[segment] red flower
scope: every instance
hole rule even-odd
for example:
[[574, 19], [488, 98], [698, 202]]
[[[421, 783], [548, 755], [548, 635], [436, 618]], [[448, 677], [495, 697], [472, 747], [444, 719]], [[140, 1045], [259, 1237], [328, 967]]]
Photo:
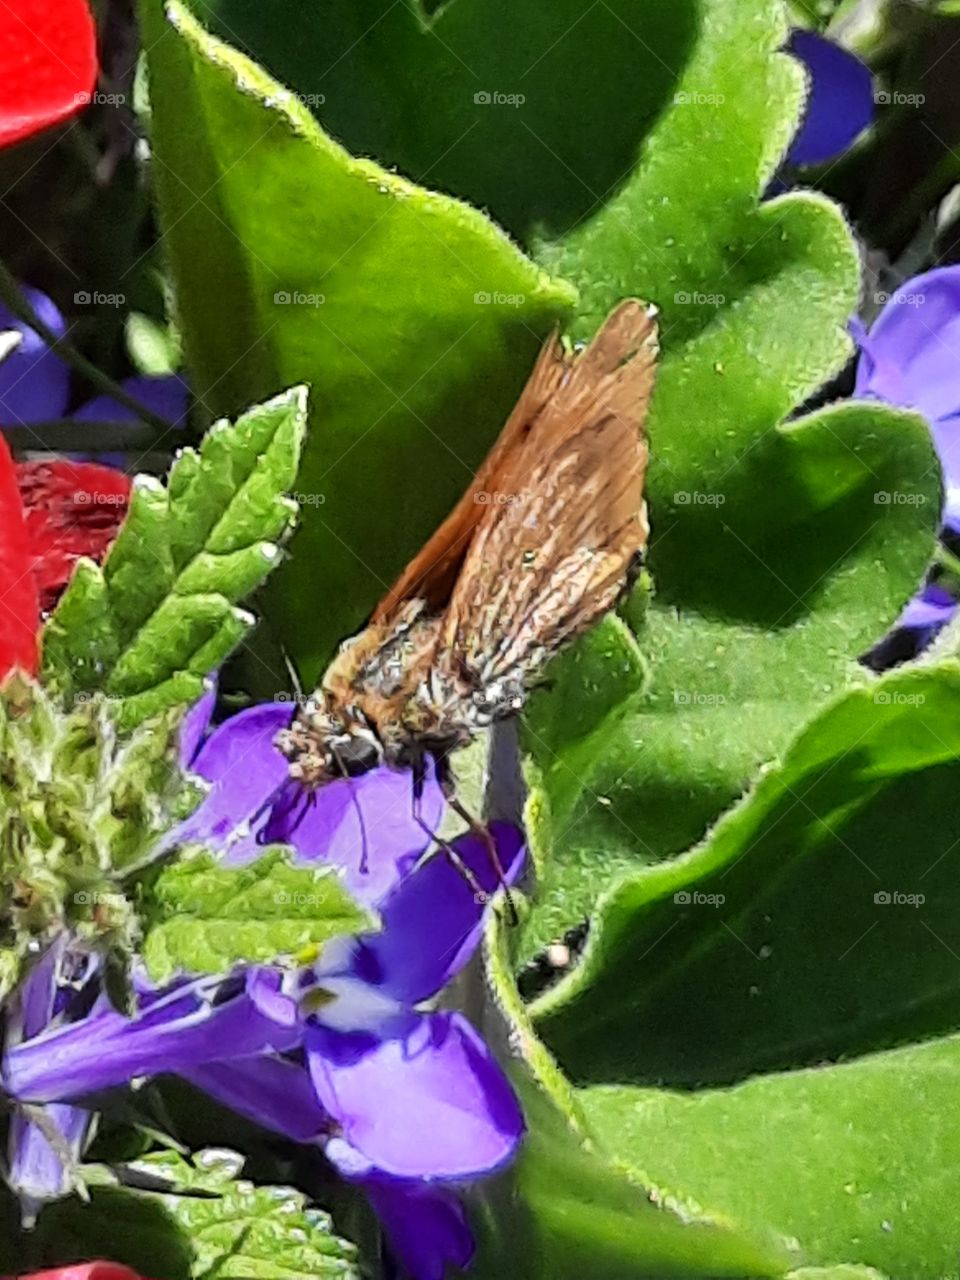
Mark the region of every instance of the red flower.
[[12, 144], [72, 115], [90, 101], [97, 77], [96, 33], [87, 0], [17, 0], [0, 8], [0, 146]]
[[52, 610], [70, 579], [77, 559], [84, 555], [100, 562], [113, 541], [126, 514], [131, 484], [129, 477], [112, 468], [90, 463], [80, 463], [59, 459], [20, 463], [15, 468], [24, 511], [34, 576], [39, 592], [40, 609], [45, 612]]
[[138, 1274], [129, 1268], [117, 1263], [106, 1261], [96, 1261], [57, 1268], [21, 1277], [5, 1277], [4, 1280], [143, 1280]]
[[0, 681], [15, 667], [33, 675], [37, 665], [37, 632], [41, 615], [52, 610], [71, 577], [76, 561], [83, 555], [101, 562], [126, 515], [131, 483], [127, 475], [104, 466], [61, 459], [14, 464], [0, 434]]
[[15, 667], [32, 674], [35, 670], [37, 661], [37, 631], [39, 619], [38, 589], [32, 568], [32, 557], [15, 468], [4, 440], [0, 434], [0, 680]]

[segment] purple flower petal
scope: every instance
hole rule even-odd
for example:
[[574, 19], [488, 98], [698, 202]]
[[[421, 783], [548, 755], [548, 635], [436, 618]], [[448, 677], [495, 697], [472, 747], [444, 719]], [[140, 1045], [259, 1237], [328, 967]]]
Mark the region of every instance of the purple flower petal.
[[359, 1178], [379, 1172], [402, 1178], [471, 1179], [502, 1166], [514, 1154], [523, 1132], [523, 1117], [510, 1085], [483, 1040], [460, 1013], [422, 1014], [407, 1034], [376, 1042], [372, 1037], [346, 1036], [317, 1024], [308, 1024], [305, 1039], [311, 1074], [320, 1103], [337, 1124], [337, 1136], [327, 1144], [327, 1155], [348, 1177]]
[[[158, 416], [176, 426], [186, 425], [188, 408], [188, 388], [184, 380], [174, 374], [160, 377], [138, 376], [126, 379], [120, 384], [122, 388]], [[140, 420], [137, 412], [108, 395], [101, 395], [85, 403], [72, 416], [75, 420], [101, 422], [135, 422]]]
[[[75, 1181], [74, 1173], [89, 1140], [95, 1116], [90, 1111], [67, 1104], [54, 1103], [45, 1106], [43, 1125], [35, 1123], [18, 1112], [10, 1120], [9, 1145], [11, 1156], [7, 1180], [12, 1190], [18, 1194], [26, 1221], [30, 1224], [44, 1202], [62, 1197], [72, 1189]], [[48, 1139], [54, 1136], [54, 1145]]]
[[[889, 403], [918, 410], [932, 423], [960, 415], [960, 266], [937, 268], [904, 282], [888, 301], [867, 334], [857, 333], [862, 352], [858, 365], [854, 395], [873, 397]], [[956, 458], [946, 457], [943, 462], [948, 472], [952, 471]]]
[[329, 1119], [319, 1105], [309, 1073], [303, 1064], [269, 1055], [249, 1058], [215, 1061], [180, 1071], [182, 1076], [223, 1104], [261, 1126], [301, 1143], [315, 1143], [329, 1131]]
[[[412, 774], [384, 766], [357, 778], [334, 781], [316, 791], [308, 804], [296, 803], [288, 810], [277, 810], [266, 832], [266, 838], [292, 844], [303, 861], [323, 860], [342, 868], [344, 883], [352, 895], [363, 905], [376, 905], [421, 858], [430, 841], [422, 826], [415, 820]], [[431, 765], [421, 800], [421, 818], [429, 830], [436, 831], [441, 822], [445, 801]]]
[[[383, 932], [349, 940], [338, 951], [343, 954], [348, 971], [358, 978], [379, 987], [396, 1000], [407, 1005], [414, 1005], [438, 993], [470, 958], [481, 937], [488, 898], [480, 903], [473, 887], [441, 850], [403, 879], [379, 907]], [[499, 886], [498, 874], [484, 840], [470, 833], [457, 839], [452, 846], [490, 898]], [[507, 883], [514, 884], [523, 869], [525, 853], [521, 831], [510, 824], [498, 822], [490, 825]], [[325, 967], [317, 972], [322, 986]]]
[[217, 700], [217, 680], [215, 673], [209, 681], [207, 689], [201, 696], [186, 712], [180, 726], [179, 739], [179, 761], [182, 769], [189, 770], [197, 754], [200, 745], [207, 731]]
[[936, 583], [929, 583], [907, 606], [895, 625], [899, 627], [922, 629], [938, 629], [950, 621], [956, 611], [956, 598], [948, 591]]
[[270, 801], [288, 777], [288, 764], [272, 744], [277, 732], [289, 724], [293, 711], [290, 703], [267, 703], [244, 710], [218, 726], [202, 746], [193, 762], [192, 771], [212, 784], [211, 790], [194, 813], [165, 836], [161, 848], [170, 848], [177, 844], [202, 843], [229, 854], [229, 861], [240, 862], [256, 858], [263, 851], [257, 837], [267, 823]]
[[806, 67], [809, 73], [809, 91], [802, 123], [788, 151], [787, 160], [791, 165], [802, 166], [823, 163], [845, 151], [870, 123], [874, 113], [873, 81], [869, 68], [844, 48], [810, 30], [794, 29], [786, 46]]
[[259, 969], [247, 975], [244, 988], [217, 1005], [211, 1000], [222, 992], [222, 985], [208, 978], [176, 986], [147, 1001], [138, 1016], [129, 1019], [111, 1008], [104, 998], [88, 1017], [6, 1051], [2, 1074], [6, 1090], [20, 1099], [39, 1102], [68, 1100], [126, 1083], [134, 1077], [185, 1070], [222, 1058], [226, 1047], [235, 1058], [296, 1048], [302, 1036], [295, 1003], [279, 994], [281, 974]]
[[[341, 868], [347, 889], [363, 904], [375, 904], [421, 858], [429, 839], [414, 818], [412, 778], [410, 772], [381, 768], [361, 777], [332, 782], [312, 793], [289, 779], [288, 762], [273, 745], [277, 733], [289, 724], [294, 710], [289, 702], [274, 702], [246, 709], [217, 727], [199, 750], [191, 769], [213, 785], [197, 811], [164, 838], [161, 848], [194, 842], [220, 849], [226, 863], [239, 866], [260, 856], [264, 842], [290, 843], [303, 862], [322, 860]], [[421, 804], [421, 817], [431, 831], [440, 825], [445, 800], [431, 768], [426, 781]]]
[[456, 1194], [444, 1188], [384, 1179], [370, 1179], [361, 1183], [386, 1232], [393, 1252], [406, 1271], [417, 1280], [444, 1280], [450, 1266], [464, 1271], [474, 1258], [475, 1246], [463, 1206]]
[[[11, 425], [28, 424], [62, 417], [66, 410], [69, 393], [69, 370], [62, 360], [50, 350], [42, 339], [4, 306], [0, 304], [0, 330], [17, 329], [24, 337], [17, 349], [0, 364], [0, 424]], [[38, 290], [24, 286], [21, 290], [41, 320], [61, 338], [67, 326], [62, 315], [51, 299]]]

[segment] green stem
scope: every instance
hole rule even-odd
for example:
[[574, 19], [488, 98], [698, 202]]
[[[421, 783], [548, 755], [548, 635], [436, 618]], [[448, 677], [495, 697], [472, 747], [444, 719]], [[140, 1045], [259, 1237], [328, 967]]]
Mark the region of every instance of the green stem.
[[171, 430], [173, 425], [157, 415], [77, 351], [70, 343], [60, 337], [43, 322], [22, 293], [18, 284], [4, 263], [0, 260], [0, 298], [18, 318], [36, 332], [44, 342], [68, 364], [100, 390], [136, 413], [143, 421], [160, 430]]
[[4, 426], [3, 434], [9, 445], [18, 451], [95, 453], [116, 452], [135, 454], [157, 449], [168, 427], [162, 433], [153, 427], [137, 423], [109, 421], [103, 422], [69, 419], [57, 419], [18, 426]]

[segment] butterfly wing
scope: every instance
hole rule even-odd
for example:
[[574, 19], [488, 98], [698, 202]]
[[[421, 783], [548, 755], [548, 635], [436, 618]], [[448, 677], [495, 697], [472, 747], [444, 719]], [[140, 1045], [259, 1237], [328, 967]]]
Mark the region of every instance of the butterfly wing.
[[531, 433], [570, 366], [571, 358], [554, 333], [544, 344], [523, 392], [493, 447], [478, 471], [471, 485], [450, 514], [405, 569], [374, 611], [371, 622], [389, 622], [407, 600], [418, 598], [426, 602], [431, 612], [439, 612], [448, 602], [476, 528], [488, 510], [489, 495], [498, 492], [496, 477], [509, 468], [509, 463]]
[[656, 326], [651, 314], [635, 299], [618, 306], [588, 348], [563, 369], [521, 441], [507, 454], [491, 484], [501, 499], [485, 508], [471, 540], [445, 614], [438, 644], [438, 659], [464, 666], [485, 685], [513, 676], [525, 678], [566, 641], [589, 626], [615, 603], [633, 560], [646, 543], [647, 527], [643, 490], [648, 451], [644, 427], [652, 391], [658, 347]]

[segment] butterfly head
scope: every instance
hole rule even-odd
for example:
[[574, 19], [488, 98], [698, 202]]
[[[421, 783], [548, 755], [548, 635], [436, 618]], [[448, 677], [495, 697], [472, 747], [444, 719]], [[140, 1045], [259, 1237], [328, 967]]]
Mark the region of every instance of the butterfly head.
[[364, 716], [352, 708], [332, 705], [332, 698], [321, 689], [299, 710], [291, 725], [276, 736], [275, 745], [290, 763], [290, 776], [308, 787], [316, 787], [338, 779], [362, 776], [380, 765], [384, 758], [383, 744]]

